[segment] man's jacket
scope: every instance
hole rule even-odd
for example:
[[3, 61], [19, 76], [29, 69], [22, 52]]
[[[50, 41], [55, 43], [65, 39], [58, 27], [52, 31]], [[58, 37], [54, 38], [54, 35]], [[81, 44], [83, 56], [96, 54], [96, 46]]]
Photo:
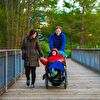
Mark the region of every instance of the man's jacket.
[[59, 35], [61, 36], [57, 36], [55, 32], [53, 33], [52, 33], [50, 37], [49, 42], [50, 52], [53, 48], [57, 48], [59, 50], [64, 51], [66, 44], [66, 37], [64, 33], [63, 32]]

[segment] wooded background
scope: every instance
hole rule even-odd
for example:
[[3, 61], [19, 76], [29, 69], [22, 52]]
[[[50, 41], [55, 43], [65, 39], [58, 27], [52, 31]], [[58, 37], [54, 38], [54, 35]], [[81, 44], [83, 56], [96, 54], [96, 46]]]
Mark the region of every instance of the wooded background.
[[[99, 48], [100, 46], [100, 2], [98, 2], [95, 0], [70, 0], [70, 2], [63, 0], [64, 2], [63, 10], [60, 10], [57, 6], [59, 0], [0, 0], [0, 49], [9, 49], [20, 48], [20, 45], [23, 39], [29, 31], [32, 28], [36, 29], [40, 33], [49, 38], [50, 34], [55, 30], [56, 25], [58, 25], [62, 26], [63, 30], [67, 37], [67, 48], [80, 48], [78, 47], [85, 48]], [[31, 19], [32, 17], [33, 15], [34, 19], [32, 21]], [[77, 6], [76, 7], [76, 2], [79, 5]], [[31, 21], [31, 25], [30, 23], [30, 19]]]

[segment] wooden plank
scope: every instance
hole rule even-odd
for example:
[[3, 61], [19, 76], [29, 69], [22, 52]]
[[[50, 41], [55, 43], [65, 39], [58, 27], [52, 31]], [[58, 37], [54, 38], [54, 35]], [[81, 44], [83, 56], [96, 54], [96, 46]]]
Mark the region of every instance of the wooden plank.
[[8, 91], [8, 92], [3, 94], [0, 98], [0, 100], [100, 100], [100, 74], [94, 72], [82, 66], [81, 65], [74, 62], [69, 59], [67, 62], [68, 70], [67, 69], [68, 77], [68, 85], [67, 89], [63, 89], [62, 86], [58, 87], [54, 87], [50, 84], [48, 85], [50, 85], [49, 89], [46, 89], [45, 87], [44, 80], [42, 80], [42, 75], [43, 75], [45, 71], [44, 72], [44, 67], [42, 64], [41, 67], [37, 68], [37, 74], [36, 83], [36, 87], [33, 89], [30, 88], [26, 86], [25, 81], [26, 83], [25, 75], [23, 75], [23, 77], [17, 81], [17, 83], [12, 86]]

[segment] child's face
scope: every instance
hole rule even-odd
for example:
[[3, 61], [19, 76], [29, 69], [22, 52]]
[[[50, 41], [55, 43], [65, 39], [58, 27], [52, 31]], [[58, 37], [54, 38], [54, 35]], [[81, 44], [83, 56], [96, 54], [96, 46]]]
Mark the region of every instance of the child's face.
[[56, 51], [52, 51], [52, 55], [56, 55], [57, 54]]

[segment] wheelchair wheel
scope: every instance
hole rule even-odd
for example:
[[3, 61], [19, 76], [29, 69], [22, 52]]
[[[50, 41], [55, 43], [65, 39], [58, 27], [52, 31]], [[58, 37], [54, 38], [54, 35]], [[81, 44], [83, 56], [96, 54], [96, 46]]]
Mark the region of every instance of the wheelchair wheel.
[[45, 85], [48, 90], [48, 73], [46, 71], [45, 81]]
[[68, 82], [67, 79], [67, 72], [65, 68], [65, 74], [64, 72], [65, 76], [64, 85], [64, 89], [68, 88], [67, 87]]

